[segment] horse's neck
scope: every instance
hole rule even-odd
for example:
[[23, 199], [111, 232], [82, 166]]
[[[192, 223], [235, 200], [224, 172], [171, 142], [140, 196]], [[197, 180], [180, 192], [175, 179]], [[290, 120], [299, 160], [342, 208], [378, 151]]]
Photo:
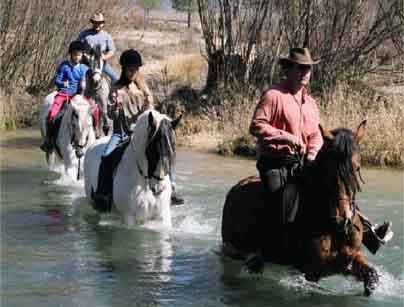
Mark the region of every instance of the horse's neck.
[[309, 178], [305, 181], [301, 187], [302, 191], [300, 205], [301, 203], [301, 216], [305, 223], [313, 227], [318, 227], [325, 223], [329, 223], [330, 215], [329, 202], [330, 194], [327, 187], [326, 187], [324, 179], [318, 171], [314, 170], [315, 171], [306, 177]]
[[117, 170], [118, 172], [122, 172], [124, 174], [125, 180], [133, 180], [130, 186], [145, 185], [145, 180], [141, 172], [144, 172], [139, 169], [141, 167], [141, 163], [138, 159], [136, 150], [133, 146], [131, 139], [130, 142], [124, 151]]
[[87, 79], [87, 85], [85, 91], [85, 95], [89, 97], [93, 97], [94, 98], [97, 94], [101, 94], [105, 93], [106, 96], [109, 92], [111, 86], [107, 78], [104, 74], [101, 74], [101, 79], [98, 83], [93, 81], [90, 76]]
[[67, 106], [66, 112], [63, 115], [59, 131], [58, 138], [59, 139], [64, 143], [70, 143], [72, 135], [72, 133], [71, 128], [72, 130], [71, 123], [71, 106]]

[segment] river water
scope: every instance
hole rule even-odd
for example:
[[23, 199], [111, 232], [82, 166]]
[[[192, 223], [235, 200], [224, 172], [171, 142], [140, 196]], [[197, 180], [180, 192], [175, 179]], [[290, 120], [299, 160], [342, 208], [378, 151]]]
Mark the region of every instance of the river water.
[[103, 217], [100, 222], [84, 197], [83, 181], [75, 182], [47, 169], [38, 146], [39, 140], [37, 131], [21, 131], [1, 137], [1, 306], [10, 307], [101, 306], [168, 306], [218, 306], [355, 306], [404, 306], [403, 222], [403, 173], [399, 171], [368, 169], [361, 171], [366, 183], [359, 197], [359, 205], [368, 216], [381, 223], [384, 219], [393, 220], [394, 239], [374, 256], [366, 253], [381, 275], [381, 285], [370, 298], [362, 297], [363, 285], [350, 278], [335, 276], [321, 280], [318, 284], [305, 281], [300, 273], [291, 268], [268, 264], [262, 277], [249, 276], [238, 261], [224, 260], [219, 256], [221, 212], [226, 191], [242, 177], [255, 173], [254, 161], [229, 158], [181, 149], [177, 156], [177, 172], [179, 189], [186, 199], [186, 204], [172, 208], [174, 229], [166, 229], [156, 226], [128, 228], [112, 217]]

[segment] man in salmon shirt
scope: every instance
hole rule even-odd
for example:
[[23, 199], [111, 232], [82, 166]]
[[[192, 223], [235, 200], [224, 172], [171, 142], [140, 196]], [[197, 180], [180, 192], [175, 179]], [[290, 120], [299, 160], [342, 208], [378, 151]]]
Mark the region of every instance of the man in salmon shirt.
[[[314, 160], [323, 143], [323, 139], [319, 127], [320, 120], [318, 107], [315, 101], [306, 91], [310, 81], [312, 66], [319, 62], [312, 59], [310, 52], [307, 48], [292, 48], [288, 57], [281, 58], [279, 62], [286, 75], [286, 79], [264, 92], [254, 113], [250, 127], [250, 133], [257, 138], [259, 156], [257, 166], [262, 182], [270, 192], [281, 193], [282, 203], [281, 213], [282, 223], [286, 230], [292, 226], [297, 213], [299, 198], [297, 176], [303, 164], [308, 167]], [[390, 240], [393, 234], [391, 230], [391, 222], [387, 222], [376, 228], [361, 214], [365, 229], [363, 243], [374, 255], [380, 246]], [[305, 156], [304, 161], [300, 161], [299, 154]]]

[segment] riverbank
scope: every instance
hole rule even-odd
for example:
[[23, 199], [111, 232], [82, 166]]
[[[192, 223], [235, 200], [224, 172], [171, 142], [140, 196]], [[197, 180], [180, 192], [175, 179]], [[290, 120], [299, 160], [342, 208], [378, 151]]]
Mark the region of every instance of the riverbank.
[[[183, 134], [184, 127], [180, 127], [177, 136], [178, 150], [190, 150], [199, 153], [204, 153], [217, 154], [229, 157], [234, 157], [236, 156], [254, 160], [255, 158], [255, 143], [253, 139], [246, 134], [238, 137], [234, 136], [231, 138], [225, 139], [223, 134], [219, 134], [212, 131], [202, 131], [191, 135]], [[23, 158], [28, 150], [32, 156], [39, 157], [43, 156], [42, 151], [38, 148], [42, 141], [39, 129], [35, 128], [18, 129], [3, 131], [0, 136], [0, 169], [4, 169], [11, 166], [6, 163], [13, 160], [24, 161], [24, 165], [30, 165], [30, 161]], [[368, 160], [367, 155], [375, 154], [366, 149], [365, 145], [372, 142], [372, 138], [369, 132], [364, 142], [364, 149], [362, 149], [362, 157], [364, 166], [378, 169], [382, 168], [395, 169], [399, 171], [403, 169], [403, 166], [386, 163], [377, 163], [376, 161]], [[370, 122], [369, 129], [373, 130], [373, 126]]]
[[[127, 48], [137, 48], [145, 59], [142, 71], [146, 76], [155, 98], [157, 108], [173, 117], [183, 114], [182, 124], [177, 130], [179, 146], [204, 151], [228, 155], [255, 156], [255, 141], [248, 133], [249, 124], [260, 93], [212, 93], [208, 95], [203, 92], [207, 73], [207, 65], [203, 50], [203, 39], [199, 28], [195, 26], [188, 28], [183, 24], [172, 27], [164, 27], [160, 25], [151, 26], [146, 30], [126, 29], [110, 29], [118, 51], [111, 64], [119, 72], [118, 55]], [[383, 74], [382, 78], [371, 76], [364, 80], [349, 84], [340, 84], [335, 88], [315, 96], [321, 110], [321, 124], [328, 129], [343, 127], [354, 129], [364, 119], [368, 120], [367, 134], [362, 147], [362, 155], [364, 163], [370, 165], [404, 168], [404, 104], [404, 92], [400, 86], [403, 82], [402, 77], [387, 76]], [[8, 117], [15, 119], [7, 123], [0, 121], [1, 126], [9, 129], [38, 126], [39, 109], [42, 99], [23, 93], [11, 98], [0, 97], [0, 119]]]

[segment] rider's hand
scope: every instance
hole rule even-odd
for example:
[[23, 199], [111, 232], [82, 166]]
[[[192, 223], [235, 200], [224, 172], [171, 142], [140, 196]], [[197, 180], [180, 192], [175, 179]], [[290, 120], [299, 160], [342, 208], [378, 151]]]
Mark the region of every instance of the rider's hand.
[[117, 90], [112, 93], [112, 98], [114, 106], [114, 108], [116, 111], [122, 106], [123, 100], [122, 94], [122, 90]]
[[63, 83], [63, 84], [66, 89], [69, 85], [69, 81], [67, 80], [66, 79]]
[[299, 153], [303, 153], [304, 149], [304, 144], [302, 140], [296, 136], [294, 135], [289, 135], [286, 141], [288, 145], [292, 147], [292, 149]]
[[116, 100], [117, 98], [117, 103], [120, 105], [122, 105], [123, 101], [123, 97], [124, 91], [120, 89], [118, 90], [117, 91], [117, 95]]

